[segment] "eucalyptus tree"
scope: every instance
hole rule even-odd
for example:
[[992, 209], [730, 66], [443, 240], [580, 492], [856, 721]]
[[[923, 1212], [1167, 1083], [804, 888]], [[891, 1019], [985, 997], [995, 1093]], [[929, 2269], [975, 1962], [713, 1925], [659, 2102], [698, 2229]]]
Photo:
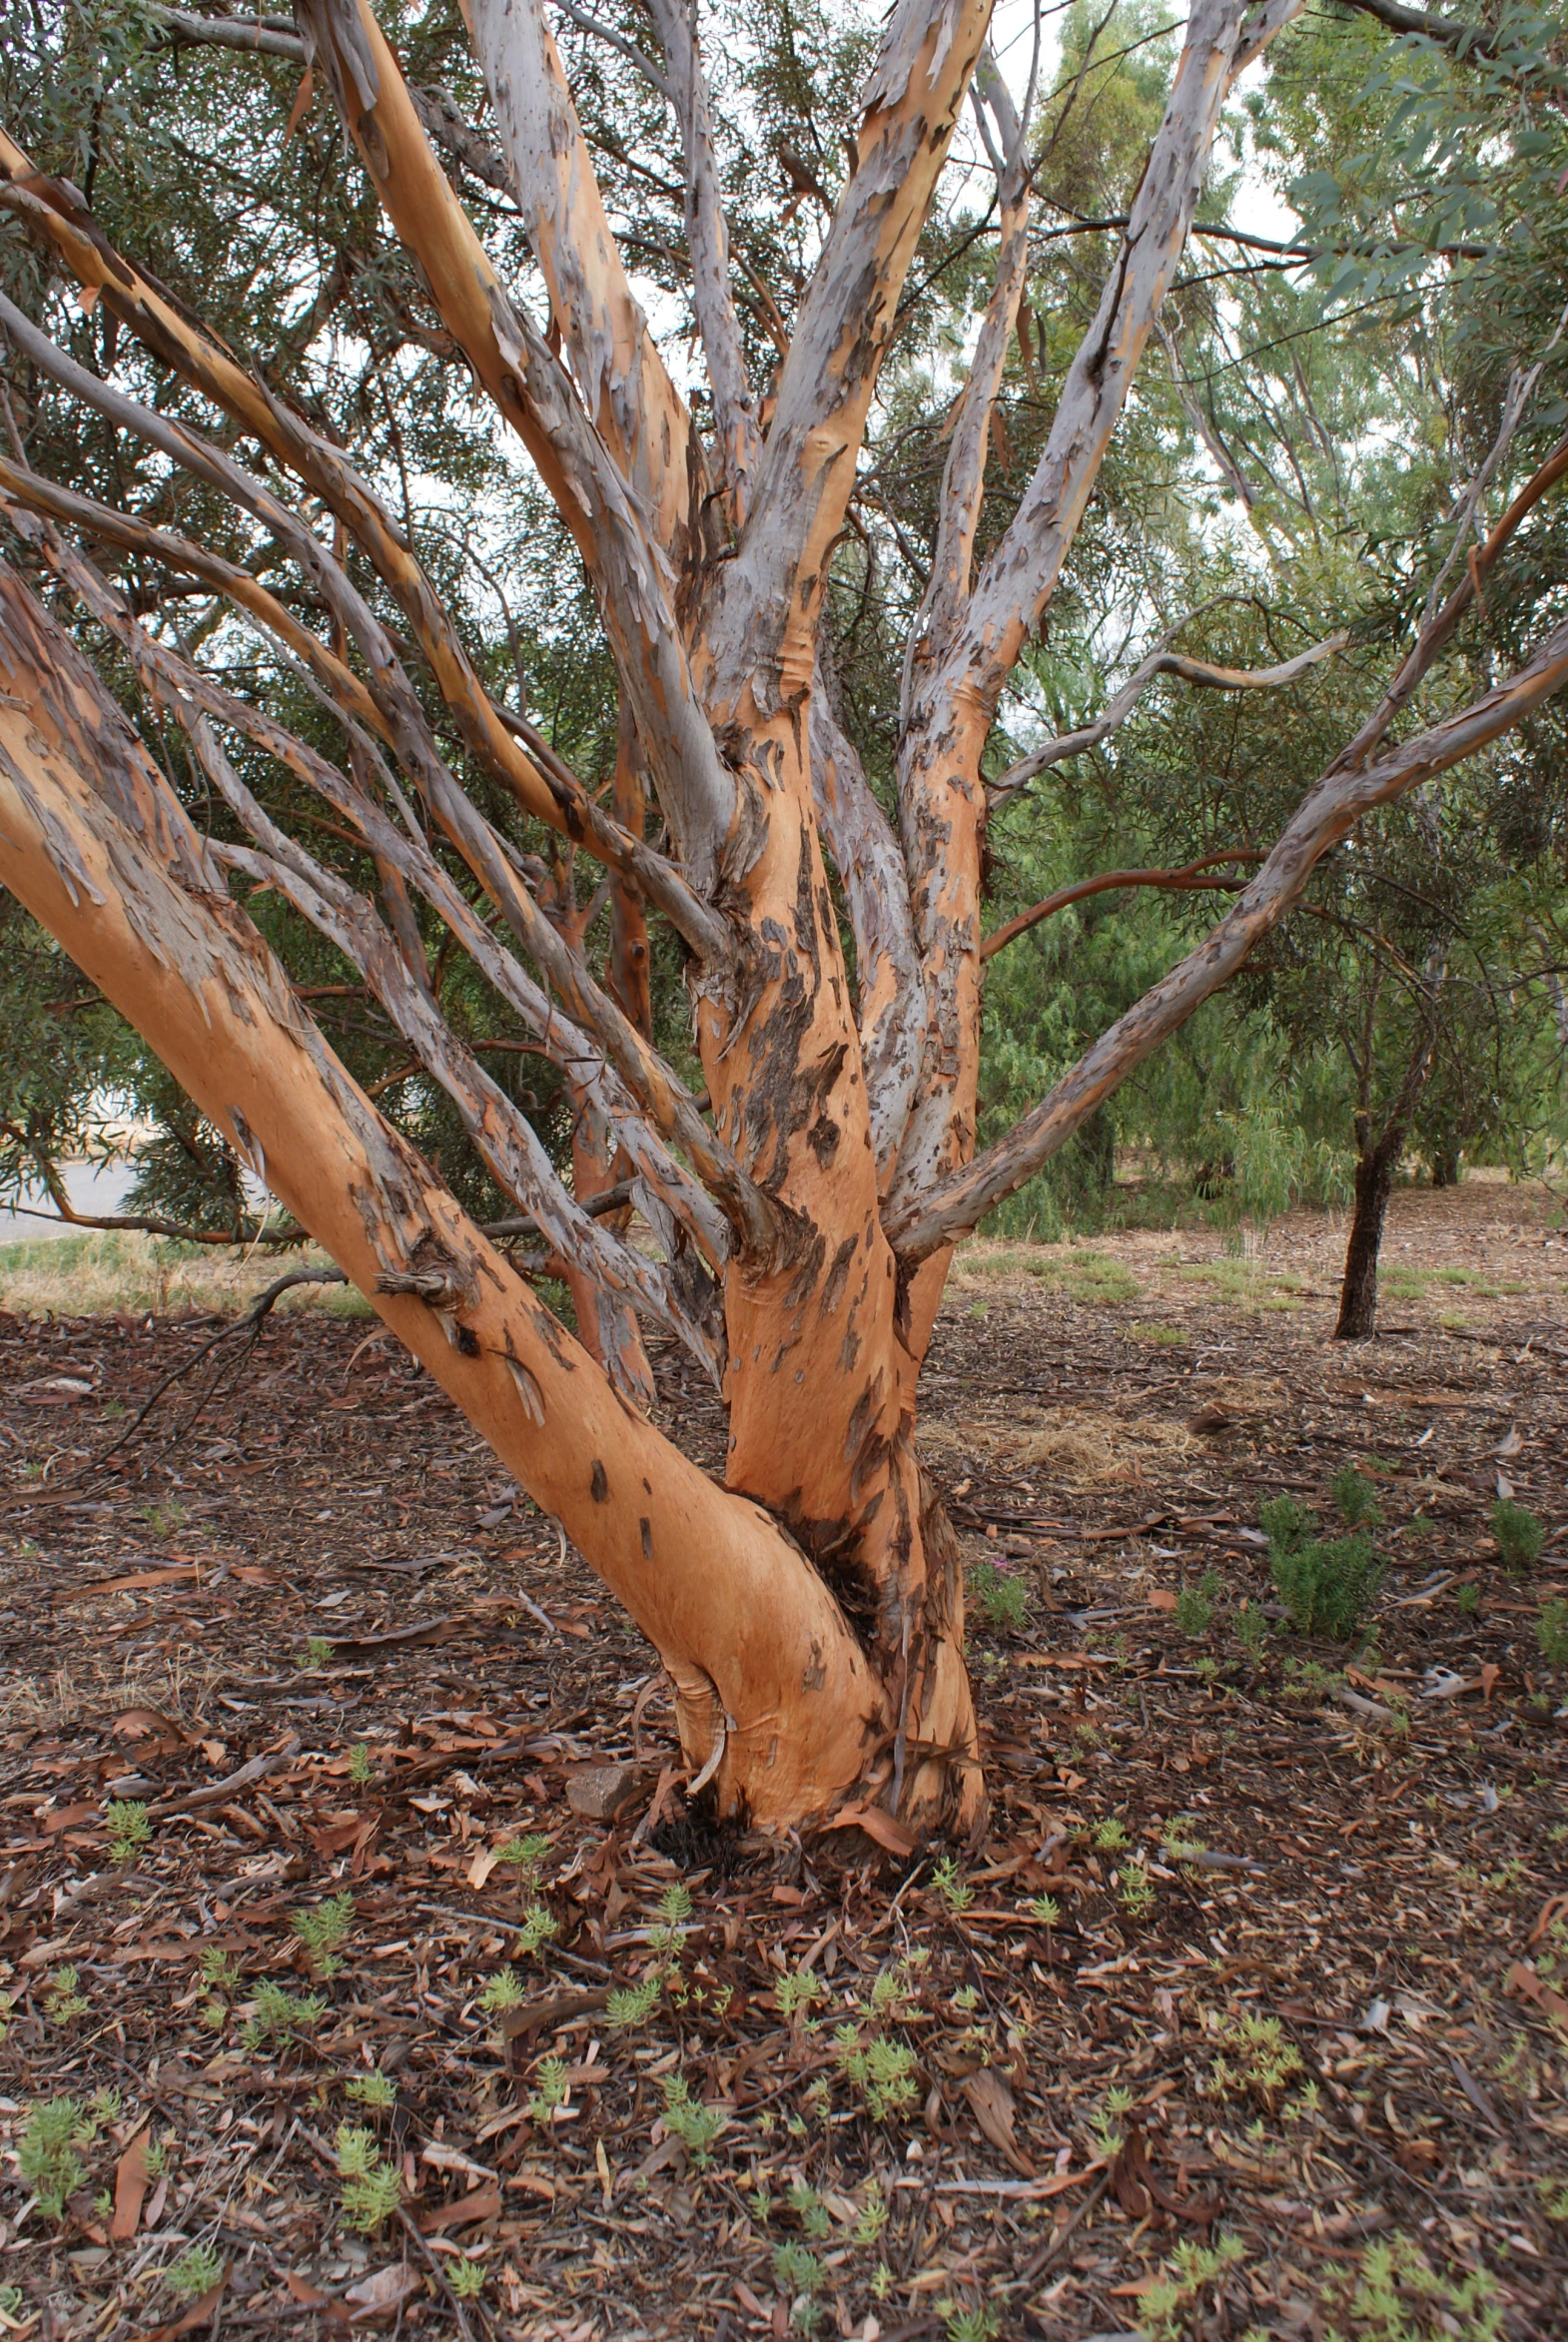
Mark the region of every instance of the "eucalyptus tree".
[[[366, 393], [389, 401], [390, 469], [369, 477], [325, 418], [202, 322], [199, 279], [172, 291], [94, 215], [95, 186], [49, 171], [17, 121], [0, 138], [0, 202], [37, 253], [33, 300], [0, 300], [22, 406], [0, 482], [19, 552], [0, 571], [0, 876], [138, 1031], [234, 1151], [341, 1264], [641, 1624], [671, 1672], [694, 1793], [775, 1826], [809, 1814], [967, 1826], [983, 1799], [956, 1544], [914, 1449], [919, 1377], [953, 1244], [1031, 1175], [1256, 948], [1354, 823], [1520, 725], [1568, 676], [1568, 623], [1544, 624], [1513, 672], [1396, 739], [1415, 690], [1541, 486], [1470, 561], [1221, 918], [1009, 1130], [977, 1150], [987, 815], [1053, 762], [1052, 743], [997, 771], [991, 737], [1025, 651], [1041, 637], [1146, 352], [1179, 276], [1226, 100], [1294, 14], [1298, 0], [1196, 0], [1084, 329], [1048, 389], [1031, 469], [981, 535], [989, 461], [1033, 257], [1032, 69], [1011, 87], [988, 50], [989, 0], [896, 0], [851, 103], [837, 75], [849, 44], [764, 29], [755, 116], [720, 120], [701, 18], [664, 0], [611, 21], [539, 0], [468, 0], [472, 65], [433, 82], [430, 22], [385, 30], [366, 0], [299, 0], [293, 20], [154, 12], [173, 48], [220, 52], [243, 148], [250, 72], [300, 72], [284, 145], [328, 95], [348, 144], [293, 147], [410, 345], [467, 372], [488, 430], [523, 449], [560, 530], [508, 548], [497, 582], [570, 549], [616, 682], [616, 758], [597, 787], [480, 655], [418, 502], [441, 435], [396, 368], [368, 371]], [[963, 109], [974, 104], [994, 185], [972, 232], [993, 238], [986, 293], [951, 409], [887, 755], [891, 816], [835, 714], [823, 608], [855, 494], [880, 373], [913, 301]], [[571, 1335], [340, 1058], [261, 922], [280, 900], [356, 975], [517, 1212], [596, 1300]], [[580, 1192], [447, 1005], [444, 957], [565, 1087], [593, 1144]], [[649, 1418], [641, 1326], [682, 1344], [722, 1390], [729, 1426], [722, 1484]], [[703, 1088], [656, 1043], [634, 973], [642, 920], [679, 940]], [[333, 276], [289, 293], [253, 176], [244, 227], [291, 363], [343, 305]], [[110, 489], [52, 471], [28, 417], [66, 402], [97, 417]], [[198, 589], [267, 655], [220, 667], [155, 586]], [[633, 236], [677, 254], [682, 302], [644, 307], [627, 262]], [[95, 84], [84, 146], [96, 175], [136, 134]], [[611, 168], [656, 183], [666, 225], [611, 220]], [[570, 79], [556, 33], [583, 26], [621, 64]], [[1188, 660], [1185, 682], [1230, 690], [1261, 681]], [[626, 949], [585, 949], [601, 893]], [[683, 383], [674, 341], [689, 320], [706, 382]], [[763, 163], [783, 171], [789, 195], [754, 218]], [[60, 289], [101, 332], [85, 364]], [[581, 907], [567, 864], [603, 874]], [[732, 249], [726, 194], [749, 231]]]

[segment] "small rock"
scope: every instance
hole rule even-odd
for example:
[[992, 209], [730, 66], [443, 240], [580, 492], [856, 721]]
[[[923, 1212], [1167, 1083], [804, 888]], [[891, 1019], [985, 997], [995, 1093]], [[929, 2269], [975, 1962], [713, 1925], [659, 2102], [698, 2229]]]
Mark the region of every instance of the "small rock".
[[635, 1778], [634, 1768], [628, 1764], [612, 1763], [585, 1767], [568, 1775], [565, 1782], [566, 1800], [572, 1812], [583, 1818], [602, 1821], [610, 1819], [631, 1793]]

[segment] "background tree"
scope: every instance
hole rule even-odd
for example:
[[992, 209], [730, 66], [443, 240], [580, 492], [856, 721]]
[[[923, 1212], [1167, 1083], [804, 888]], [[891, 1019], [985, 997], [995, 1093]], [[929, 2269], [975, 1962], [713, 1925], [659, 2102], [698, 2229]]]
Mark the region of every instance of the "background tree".
[[[37, 22], [23, 61], [47, 149], [0, 140], [7, 241], [13, 439], [0, 478], [19, 552], [0, 573], [0, 874], [163, 1060], [237, 1158], [332, 1252], [640, 1621], [670, 1668], [692, 1777], [727, 1811], [779, 1823], [837, 1804], [964, 1826], [981, 1798], [955, 1542], [914, 1452], [918, 1378], [953, 1243], [1028, 1181], [1258, 948], [1354, 825], [1524, 725], [1568, 676], [1568, 622], [1550, 622], [1478, 687], [1447, 652], [1556, 474], [1537, 465], [1482, 545], [1368, 656], [1356, 711], [1273, 843], [1225, 834], [1182, 886], [1243, 879], [1228, 911], [1012, 1125], [978, 1150], [988, 824], [1085, 741], [1041, 740], [1038, 650], [1063, 586], [1143, 633], [1145, 579], [1177, 593], [1187, 375], [1148, 409], [1134, 385], [1180, 278], [1229, 96], [1293, 14], [1291, 0], [1200, 0], [1176, 47], [1143, 19], [1115, 54], [1076, 21], [1060, 86], [1041, 92], [1042, 43], [1010, 87], [967, 0], [900, 0], [870, 55], [861, 27], [790, 15], [725, 49], [686, 12], [561, 20], [591, 44], [573, 80], [538, 0], [474, 0], [470, 59], [445, 12], [381, 26], [360, 0], [300, 0], [294, 26], [160, 10]], [[729, 1414], [725, 1486], [714, 1485], [649, 1418], [642, 1321], [683, 1344], [721, 1386]], [[1283, 645], [1259, 673], [1153, 649], [1090, 729], [1108, 740], [1158, 675], [1240, 698], [1308, 676], [1340, 650], [1343, 626]], [[474, 1219], [494, 1192], [579, 1288], [575, 1341]], [[683, 969], [704, 1088], [636, 976], [642, 918]], [[701, 348], [705, 389], [687, 398], [625, 269], [634, 248]], [[382, 1109], [311, 1011], [329, 998], [377, 1004], [356, 1045], [387, 1050]], [[1533, 351], [1460, 528], [1512, 471]], [[173, 70], [215, 78], [151, 140], [142, 124]], [[1133, 441], [1122, 496], [1086, 528], [1123, 421]], [[1072, 244], [1071, 285], [1036, 308], [1036, 252]], [[923, 453], [928, 506], [905, 523], [899, 435]], [[564, 1099], [561, 1138], [545, 1143], [536, 1062]], [[703, 68], [716, 55], [743, 96], [724, 117]], [[230, 75], [267, 92], [233, 129]], [[1163, 450], [1169, 493], [1142, 486], [1148, 448]], [[451, 1167], [422, 1116], [462, 1130]], [[519, 569], [541, 581], [531, 611], [511, 606]], [[954, 148], [972, 100], [979, 145]]]

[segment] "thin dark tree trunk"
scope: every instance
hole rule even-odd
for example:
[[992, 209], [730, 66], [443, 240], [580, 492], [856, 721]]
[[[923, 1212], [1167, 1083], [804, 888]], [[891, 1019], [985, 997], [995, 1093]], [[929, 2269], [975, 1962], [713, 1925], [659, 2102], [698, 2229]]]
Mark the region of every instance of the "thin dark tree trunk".
[[1393, 1172], [1403, 1133], [1396, 1134], [1392, 1148], [1388, 1144], [1388, 1132], [1375, 1149], [1357, 1162], [1355, 1176], [1355, 1201], [1345, 1262], [1338, 1319], [1335, 1328], [1335, 1339], [1370, 1339], [1376, 1334], [1379, 1252]]
[[[1378, 1262], [1387, 1206], [1395, 1172], [1432, 1066], [1437, 1034], [1437, 1002], [1442, 979], [1441, 962], [1433, 961], [1426, 980], [1426, 1012], [1399, 1093], [1380, 1135], [1373, 1143], [1371, 1115], [1364, 1104], [1356, 1116], [1357, 1158], [1354, 1187], [1354, 1204], [1334, 1339], [1373, 1339], [1376, 1331]], [[1363, 1081], [1370, 1088], [1373, 1040], [1369, 1028], [1366, 1038]]]

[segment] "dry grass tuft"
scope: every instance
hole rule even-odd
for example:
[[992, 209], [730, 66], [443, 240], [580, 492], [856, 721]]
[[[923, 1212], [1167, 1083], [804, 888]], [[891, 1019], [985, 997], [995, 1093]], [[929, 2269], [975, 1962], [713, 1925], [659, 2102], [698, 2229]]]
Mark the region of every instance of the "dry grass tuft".
[[[312, 1247], [283, 1257], [256, 1252], [247, 1256], [170, 1241], [135, 1232], [88, 1231], [78, 1236], [38, 1239], [0, 1246], [0, 1307], [22, 1317], [80, 1317], [115, 1313], [167, 1315], [187, 1310], [239, 1312], [289, 1267], [326, 1265], [326, 1256]], [[311, 1308], [337, 1315], [370, 1315], [369, 1304], [356, 1292], [344, 1287], [302, 1288], [285, 1296], [279, 1308]]]
[[190, 1644], [166, 1654], [127, 1654], [116, 1667], [86, 1654], [44, 1676], [13, 1675], [0, 1680], [0, 1731], [71, 1729], [136, 1708], [150, 1709], [189, 1729], [200, 1725], [214, 1690], [233, 1675]]
[[1190, 1443], [1185, 1429], [1152, 1416], [1123, 1418], [1102, 1410], [1059, 1408], [1042, 1420], [1040, 1428], [1027, 1433], [1021, 1444], [1022, 1461], [1045, 1469], [1065, 1486], [1086, 1488], [1142, 1479], [1144, 1461], [1156, 1455], [1184, 1451]]

